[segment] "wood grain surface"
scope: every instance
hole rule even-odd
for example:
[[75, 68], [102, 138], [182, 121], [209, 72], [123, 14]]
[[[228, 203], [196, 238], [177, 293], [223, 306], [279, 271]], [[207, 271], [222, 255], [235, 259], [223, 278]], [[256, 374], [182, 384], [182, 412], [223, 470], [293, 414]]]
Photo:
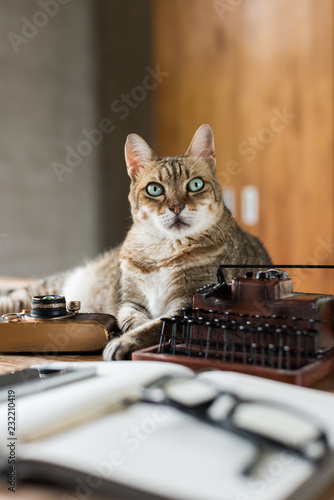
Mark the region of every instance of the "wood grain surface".
[[53, 362], [57, 361], [64, 362], [75, 362], [98, 361], [103, 361], [102, 354], [100, 355], [58, 355], [33, 356], [27, 355], [5, 355], [1, 354], [0, 357], [0, 375], [2, 374], [20, 370], [33, 365], [40, 364], [48, 362]]

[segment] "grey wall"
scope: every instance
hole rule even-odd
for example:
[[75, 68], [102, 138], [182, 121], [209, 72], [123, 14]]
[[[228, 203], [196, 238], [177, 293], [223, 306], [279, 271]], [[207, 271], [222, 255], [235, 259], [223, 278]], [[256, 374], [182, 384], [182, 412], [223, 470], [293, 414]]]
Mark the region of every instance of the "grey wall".
[[131, 222], [127, 197], [130, 181], [127, 175], [124, 159], [124, 143], [128, 134], [134, 132], [140, 135], [151, 145], [152, 139], [152, 104], [155, 90], [147, 87], [154, 86], [154, 78], [150, 77], [148, 67], [154, 69], [151, 63], [151, 0], [98, 0], [96, 5], [98, 40], [98, 55], [100, 63], [99, 108], [100, 116], [109, 116], [112, 120], [115, 128], [111, 134], [106, 135], [101, 148], [101, 162], [103, 166], [101, 173], [99, 187], [101, 210], [99, 219], [101, 244], [105, 249], [122, 241]]
[[[150, 94], [124, 119], [110, 109], [111, 104], [124, 93], [131, 92], [133, 86], [140, 84], [150, 59], [149, 48], [149, 2], [132, 0], [99, 0], [95, 2], [88, 0], [29, 0], [0, 0], [0, 255], [0, 275], [41, 276], [69, 268], [122, 240], [129, 224], [127, 195], [129, 183], [124, 166], [123, 150], [126, 134], [135, 131], [150, 140]], [[95, 136], [99, 145], [89, 146], [82, 130], [94, 130], [106, 117], [113, 121], [114, 131]], [[56, 5], [55, 12], [42, 15], [41, 3]], [[76, 159], [66, 158], [69, 147], [81, 153]], [[26, 22], [23, 18], [43, 26], [25, 31]], [[139, 44], [136, 31], [142, 31]]]

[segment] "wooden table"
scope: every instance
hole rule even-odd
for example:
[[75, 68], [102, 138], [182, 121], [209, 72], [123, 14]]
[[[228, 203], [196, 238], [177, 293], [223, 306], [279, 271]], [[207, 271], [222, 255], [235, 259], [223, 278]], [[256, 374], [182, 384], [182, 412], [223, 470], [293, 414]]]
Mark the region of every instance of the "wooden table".
[[0, 355], [0, 375], [24, 369], [32, 365], [48, 362], [60, 361], [73, 362], [98, 361], [103, 361], [102, 355], [74, 355], [68, 354], [60, 355], [58, 354], [54, 356], [52, 354], [48, 355], [39, 356], [21, 355]]

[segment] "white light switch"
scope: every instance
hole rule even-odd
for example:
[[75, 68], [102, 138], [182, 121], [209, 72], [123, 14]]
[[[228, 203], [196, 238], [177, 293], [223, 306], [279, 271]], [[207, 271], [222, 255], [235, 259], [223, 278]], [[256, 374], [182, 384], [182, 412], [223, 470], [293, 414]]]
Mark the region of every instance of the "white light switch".
[[259, 220], [259, 196], [258, 187], [251, 185], [244, 187], [241, 192], [241, 214], [242, 222], [247, 225], [251, 226], [257, 224]]

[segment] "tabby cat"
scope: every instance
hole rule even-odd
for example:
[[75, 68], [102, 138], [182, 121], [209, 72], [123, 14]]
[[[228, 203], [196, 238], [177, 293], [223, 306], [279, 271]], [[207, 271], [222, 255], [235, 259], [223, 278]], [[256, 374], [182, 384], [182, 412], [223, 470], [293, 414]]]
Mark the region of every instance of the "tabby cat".
[[[60, 275], [36, 282], [27, 288], [15, 291], [5, 297], [0, 298], [0, 309], [2, 313], [29, 307], [31, 295], [62, 293], [69, 300], [81, 300], [83, 312], [103, 312], [115, 315], [123, 334], [109, 342], [104, 351], [104, 360], [119, 360], [129, 358], [134, 350], [154, 345], [158, 342], [161, 325], [160, 317], [179, 312], [181, 308], [190, 305], [194, 291], [205, 284], [216, 281], [216, 274], [219, 264], [270, 264], [270, 257], [259, 240], [240, 228], [223, 202], [222, 189], [218, 182], [215, 171], [215, 156], [213, 135], [209, 125], [202, 125], [196, 132], [186, 153], [182, 156], [161, 158], [157, 157], [144, 140], [136, 134], [129, 134], [125, 146], [125, 156], [128, 173], [131, 179], [129, 199], [134, 222], [122, 246], [112, 250], [83, 266]], [[236, 272], [232, 272], [226, 278], [231, 279]]]

